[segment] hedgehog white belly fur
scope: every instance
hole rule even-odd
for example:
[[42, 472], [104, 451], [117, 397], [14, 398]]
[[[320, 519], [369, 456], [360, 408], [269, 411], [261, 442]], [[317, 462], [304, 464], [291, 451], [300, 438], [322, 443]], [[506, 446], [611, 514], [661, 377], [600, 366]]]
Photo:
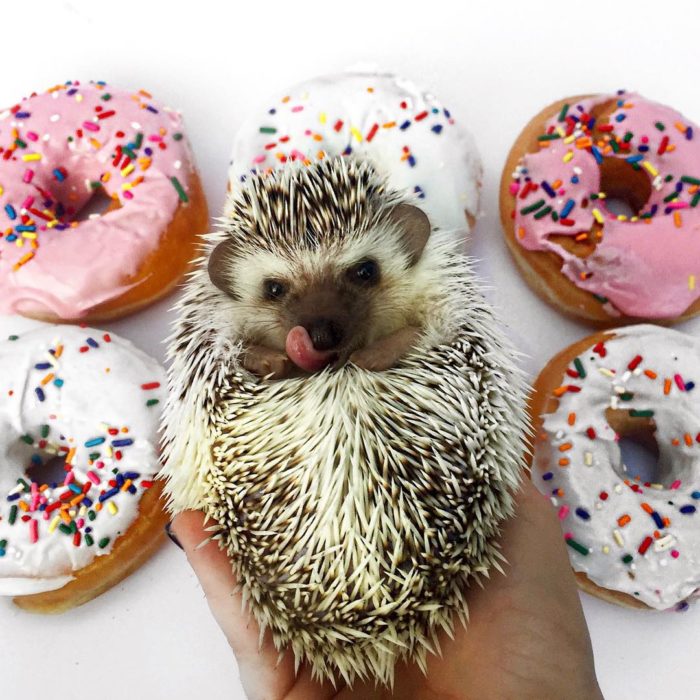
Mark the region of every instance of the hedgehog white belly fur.
[[171, 510], [204, 509], [219, 525], [214, 536], [231, 557], [233, 569], [251, 612], [279, 648], [292, 647], [297, 661], [308, 662], [318, 677], [371, 678], [391, 684], [396, 661], [405, 657], [425, 667], [425, 652], [437, 650], [437, 632], [452, 629], [455, 614], [466, 622], [466, 590], [502, 560], [497, 541], [500, 523], [512, 513], [512, 496], [523, 466], [525, 426], [524, 381], [512, 361], [516, 354], [502, 335], [473, 278], [468, 262], [434, 231], [420, 261], [424, 331], [418, 344], [396, 367], [382, 372], [369, 372], [350, 364], [301, 378], [267, 381], [253, 376], [241, 366], [241, 338], [222, 291], [213, 285], [207, 274], [207, 255], [222, 241], [253, 226], [267, 227], [273, 237], [306, 230], [303, 245], [313, 245], [309, 231], [331, 230], [372, 228], [388, 208], [405, 199], [390, 190], [369, 166], [340, 158], [251, 179], [230, 208], [231, 214], [208, 239], [205, 252], [187, 285], [170, 345], [170, 397], [165, 414], [166, 485]]

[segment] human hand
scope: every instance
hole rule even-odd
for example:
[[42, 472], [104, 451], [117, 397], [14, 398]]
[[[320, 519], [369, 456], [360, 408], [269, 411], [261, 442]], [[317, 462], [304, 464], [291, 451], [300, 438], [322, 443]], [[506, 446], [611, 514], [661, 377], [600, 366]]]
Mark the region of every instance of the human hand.
[[362, 682], [350, 688], [312, 681], [310, 669], [303, 665], [295, 675], [292, 653], [279, 654], [267, 634], [259, 646], [259, 628], [253, 619], [241, 611], [241, 595], [234, 592], [235, 582], [227, 556], [214, 541], [196, 549], [207, 537], [202, 513], [190, 511], [177, 515], [171, 528], [182, 545], [206, 595], [211, 610], [237, 658], [242, 683], [250, 700], [384, 700], [391, 697], [406, 700], [544, 700], [602, 700], [596, 679], [589, 636], [559, 525], [549, 502], [527, 481], [517, 497], [517, 515], [503, 526], [502, 550], [509, 563], [506, 577], [494, 571], [482, 589], [476, 585], [468, 592], [469, 620], [467, 630], [457, 621], [453, 640], [441, 633], [442, 656], [429, 655], [427, 676], [413, 664], [398, 664], [393, 691]]

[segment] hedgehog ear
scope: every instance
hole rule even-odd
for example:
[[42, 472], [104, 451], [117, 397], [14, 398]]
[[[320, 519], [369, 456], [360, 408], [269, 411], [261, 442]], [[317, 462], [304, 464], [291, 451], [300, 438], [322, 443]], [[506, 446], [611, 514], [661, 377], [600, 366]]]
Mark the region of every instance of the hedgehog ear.
[[233, 298], [238, 298], [233, 288], [233, 283], [231, 271], [233, 241], [227, 240], [217, 245], [212, 251], [209, 257], [207, 269], [210, 280], [217, 288]]
[[421, 209], [406, 203], [401, 203], [394, 207], [389, 214], [389, 221], [398, 227], [402, 235], [402, 241], [409, 256], [410, 266], [415, 265], [420, 258], [431, 233], [431, 227], [428, 217]]

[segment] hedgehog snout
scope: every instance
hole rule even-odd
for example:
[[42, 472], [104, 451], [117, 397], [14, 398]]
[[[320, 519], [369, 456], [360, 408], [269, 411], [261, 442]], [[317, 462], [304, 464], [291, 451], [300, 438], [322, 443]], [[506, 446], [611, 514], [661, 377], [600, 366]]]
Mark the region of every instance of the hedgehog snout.
[[320, 351], [324, 351], [337, 349], [343, 341], [345, 335], [343, 327], [337, 320], [322, 317], [303, 322], [302, 324], [309, 334], [314, 348]]

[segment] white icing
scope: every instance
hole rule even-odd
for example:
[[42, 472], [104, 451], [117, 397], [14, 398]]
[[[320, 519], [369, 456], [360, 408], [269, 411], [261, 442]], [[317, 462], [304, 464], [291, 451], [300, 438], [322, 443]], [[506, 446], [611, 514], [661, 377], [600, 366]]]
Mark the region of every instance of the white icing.
[[57, 576], [59, 577], [43, 578], [14, 577], [0, 578], [0, 596], [7, 596], [28, 595], [60, 589], [75, 578], [72, 576]]
[[309, 80], [272, 99], [243, 123], [235, 139], [229, 176], [232, 190], [249, 172], [281, 167], [290, 158], [316, 160], [321, 152], [326, 155], [341, 155], [350, 147], [353, 154], [368, 157], [393, 186], [416, 196], [416, 203], [425, 210], [434, 225], [451, 233], [456, 240], [462, 240], [470, 229], [464, 213], [478, 216], [479, 189], [482, 172], [480, 159], [472, 136], [460, 126], [436, 98], [405, 79], [386, 73], [353, 71]]
[[[588, 549], [587, 556], [569, 548], [572, 566], [602, 587], [626, 593], [657, 609], [666, 609], [692, 596], [700, 586], [700, 509], [700, 484], [700, 341], [679, 332], [645, 324], [612, 331], [615, 337], [605, 342], [605, 358], [594, 352], [592, 348], [578, 356], [587, 375], [582, 380], [563, 376], [562, 385], [580, 386], [581, 392], [564, 392], [556, 412], [544, 415], [543, 438], [536, 443], [533, 479], [539, 490], [551, 496], [560, 516], [565, 535]], [[615, 435], [604, 414], [608, 407], [626, 410], [653, 410], [662, 484], [645, 485], [626, 476]], [[648, 536], [653, 540], [643, 554], [638, 550]], [[638, 354], [643, 359], [635, 369], [627, 367]], [[681, 391], [675, 378], [683, 385], [695, 382], [698, 386]], [[621, 526], [617, 519], [629, 514], [630, 522]], [[587, 521], [576, 513], [581, 508], [591, 516]], [[569, 466], [558, 466], [561, 458], [570, 459]], [[642, 504], [658, 514], [659, 524]], [[575, 425], [569, 425], [568, 415], [575, 413]], [[586, 434], [590, 427], [597, 433], [593, 439]], [[664, 390], [668, 379], [671, 383], [668, 395]], [[562, 452], [559, 448], [571, 443], [571, 448]], [[625, 564], [623, 556], [631, 555], [633, 559]], [[657, 378], [650, 377], [645, 370], [655, 373]]]
[[[127, 341], [111, 334], [107, 343], [104, 331], [68, 326], [45, 326], [0, 344], [0, 364], [4, 369], [0, 377], [0, 543], [6, 541], [4, 556], [0, 556], [0, 595], [20, 595], [50, 590], [63, 586], [72, 578], [71, 573], [87, 566], [96, 556], [109, 553], [117, 537], [125, 532], [137, 516], [139, 499], [144, 490], [142, 480], [151, 480], [158, 470], [157, 427], [166, 384], [162, 367]], [[80, 533], [80, 545], [74, 545], [73, 535], [62, 532], [54, 520], [60, 509], [42, 512], [30, 493], [22, 492], [19, 500], [7, 500], [18, 490], [18, 478], [30, 483], [26, 470], [34, 453], [47, 457], [62, 446], [76, 447], [72, 462], [76, 485], [91, 484], [86, 496], [94, 502], [90, 508], [76, 503], [69, 517]], [[117, 477], [111, 471], [116, 468], [122, 473], [139, 473], [132, 481], [137, 493], [120, 490], [105, 502], [93, 521], [87, 515], [99, 501], [100, 494], [113, 488], [107, 482]], [[45, 506], [51, 506], [68, 487], [44, 490]], [[19, 510], [14, 525], [10, 524], [11, 508], [23, 500], [30, 508], [29, 512]], [[24, 515], [37, 522], [37, 543], [30, 542], [30, 523], [21, 521]], [[131, 439], [133, 444], [112, 448], [111, 441]], [[51, 381], [40, 383], [50, 373], [64, 383], [59, 387]], [[42, 426], [48, 426], [47, 444], [41, 447]], [[85, 446], [86, 442], [100, 437], [106, 441], [99, 445]], [[48, 350], [63, 346], [61, 357], [52, 356]], [[91, 471], [101, 483], [95, 485], [86, 474]], [[143, 390], [142, 385], [157, 382], [160, 387]], [[32, 446], [21, 440], [26, 434], [33, 437]], [[35, 388], [41, 387], [45, 400], [40, 401]], [[102, 549], [97, 544], [106, 537], [110, 543]], [[129, 430], [110, 435], [108, 428]], [[90, 461], [89, 455], [100, 451], [100, 456]], [[157, 399], [159, 403], [148, 406], [147, 400]], [[91, 347], [87, 339], [94, 340], [99, 347]], [[52, 365], [47, 368], [35, 368], [44, 363]], [[86, 534], [95, 542], [88, 546]]]

